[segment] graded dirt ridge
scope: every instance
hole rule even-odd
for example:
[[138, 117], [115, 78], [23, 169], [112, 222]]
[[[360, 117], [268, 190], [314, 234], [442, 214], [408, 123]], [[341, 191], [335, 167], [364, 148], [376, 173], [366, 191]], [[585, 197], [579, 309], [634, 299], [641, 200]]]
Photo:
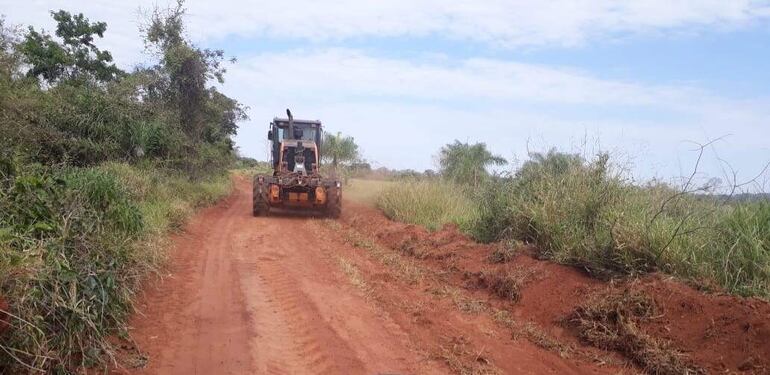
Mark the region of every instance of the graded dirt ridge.
[[114, 373], [184, 374], [603, 374], [655, 372], [648, 362], [658, 360], [654, 351], [625, 350], [587, 340], [575, 322], [576, 313], [594, 296], [629, 291], [649, 299], [650, 315], [620, 319], [639, 343], [651, 343], [676, 354], [677, 365], [693, 373], [768, 373], [770, 353], [770, 305], [764, 301], [716, 294], [708, 295], [658, 274], [636, 280], [607, 282], [590, 278], [580, 270], [537, 259], [535, 249], [524, 248], [502, 263], [492, 263], [490, 257], [502, 244], [483, 245], [472, 242], [451, 226], [432, 233], [419, 227], [390, 221], [374, 208], [346, 201], [340, 220], [285, 214], [254, 218], [251, 214], [250, 182], [237, 176], [232, 196], [195, 216], [181, 233], [174, 235], [168, 270], [142, 293]]
[[577, 345], [583, 345], [569, 321], [571, 315], [591, 295], [601, 296], [614, 289], [628, 290], [642, 293], [652, 299], [656, 308], [655, 317], [638, 322], [640, 330], [647, 335], [671, 344], [669, 348], [681, 351], [698, 370], [709, 373], [745, 371], [770, 374], [770, 304], [757, 298], [742, 298], [719, 293], [707, 294], [664, 275], [654, 274], [637, 279], [603, 282], [592, 278], [578, 269], [537, 259], [535, 249], [523, 247], [510, 261], [495, 265], [489, 258], [500, 244], [484, 245], [474, 243], [451, 225], [432, 233], [416, 226], [390, 221], [374, 209], [356, 206], [352, 213], [344, 218], [352, 226], [375, 237], [386, 246], [417, 256], [436, 269], [448, 270], [450, 282], [469, 290], [477, 283], [468, 283], [469, 277], [478, 280], [479, 276], [493, 274], [498, 269], [509, 269], [524, 275], [516, 301], [501, 305], [516, 317], [536, 323], [544, 330], [563, 341]]

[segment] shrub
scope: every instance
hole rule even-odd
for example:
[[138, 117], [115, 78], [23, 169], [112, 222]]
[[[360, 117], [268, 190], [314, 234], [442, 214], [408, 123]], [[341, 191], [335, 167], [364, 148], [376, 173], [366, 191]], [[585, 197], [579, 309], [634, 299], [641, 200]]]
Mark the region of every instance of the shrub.
[[161, 259], [150, 242], [159, 235], [179, 224], [196, 206], [209, 203], [227, 193], [230, 185], [225, 174], [202, 182], [194, 182], [180, 174], [165, 174], [158, 169], [139, 170], [126, 164], [112, 163], [100, 167], [56, 169], [40, 166], [19, 165], [6, 159], [0, 181], [0, 275], [0, 296], [11, 302], [10, 330], [3, 335], [0, 371], [12, 372], [27, 366], [48, 371], [66, 372], [80, 366], [90, 366], [100, 363], [112, 350], [105, 337], [120, 330], [131, 307], [132, 297], [142, 279], [156, 268]]
[[35, 368], [66, 370], [76, 357], [85, 365], [95, 363], [106, 349], [102, 336], [124, 318], [130, 306], [130, 292], [135, 284], [139, 264], [128, 241], [139, 233], [143, 225], [137, 207], [130, 202], [113, 177], [103, 172], [91, 170], [74, 170], [56, 171], [45, 168], [34, 168], [20, 171], [10, 178], [0, 196], [0, 205], [4, 214], [0, 220], [0, 227], [5, 228], [7, 241], [2, 263], [5, 269], [0, 283], [3, 293], [12, 303], [13, 314], [19, 318], [11, 321], [12, 329], [4, 341], [21, 361]]
[[541, 255], [559, 262], [578, 265], [592, 271], [597, 276], [649, 272], [658, 270], [693, 279], [713, 279], [732, 292], [767, 295], [768, 272], [767, 232], [760, 223], [767, 222], [766, 205], [728, 205], [718, 199], [681, 192], [663, 184], [655, 184], [642, 187], [632, 185], [613, 172], [606, 154], [591, 161], [550, 153], [538, 162], [529, 162], [514, 176], [492, 182], [482, 190], [479, 198], [480, 216], [470, 232], [479, 240], [488, 241], [503, 238], [513, 238], [536, 243]]

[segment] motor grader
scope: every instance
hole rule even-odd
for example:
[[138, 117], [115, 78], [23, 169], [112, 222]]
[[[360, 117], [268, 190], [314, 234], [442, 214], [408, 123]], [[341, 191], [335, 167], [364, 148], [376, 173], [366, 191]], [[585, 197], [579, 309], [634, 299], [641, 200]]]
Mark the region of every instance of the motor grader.
[[322, 150], [322, 125], [320, 121], [301, 120], [293, 118], [291, 111], [287, 109], [287, 118], [273, 118], [267, 135], [270, 141], [272, 174], [258, 174], [253, 178], [253, 216], [267, 215], [274, 208], [306, 210], [320, 212], [330, 217], [340, 217], [342, 194], [340, 181], [335, 178], [327, 178], [321, 175], [319, 168]]

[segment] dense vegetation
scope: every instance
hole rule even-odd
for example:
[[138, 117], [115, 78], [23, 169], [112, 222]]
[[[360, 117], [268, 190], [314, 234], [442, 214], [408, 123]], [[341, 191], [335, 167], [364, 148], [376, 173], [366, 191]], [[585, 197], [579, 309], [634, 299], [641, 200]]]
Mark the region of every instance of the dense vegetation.
[[[741, 202], [713, 193], [709, 186], [698, 186], [689, 178], [680, 188], [657, 182], [641, 186], [632, 183], [613, 166], [608, 155], [602, 153], [589, 161], [580, 156], [552, 151], [545, 154], [535, 154], [514, 173], [504, 176], [486, 176], [480, 186], [474, 178], [458, 180], [452, 166], [463, 164], [442, 162], [444, 178], [394, 185], [380, 196], [379, 205], [391, 218], [423, 225], [434, 229], [453, 222], [476, 239], [487, 242], [504, 239], [512, 239], [535, 244], [541, 256], [563, 263], [580, 266], [599, 277], [605, 277], [661, 271], [690, 280], [704, 288], [722, 288], [737, 294], [770, 297], [770, 202], [763, 200]], [[442, 153], [443, 157], [464, 157]], [[482, 171], [485, 165], [476, 164]]]
[[162, 261], [162, 233], [179, 226], [194, 207], [212, 202], [230, 190], [226, 170], [235, 160], [232, 137], [245, 114], [240, 104], [209, 85], [211, 80], [223, 81], [222, 52], [198, 48], [184, 38], [182, 4], [171, 10], [153, 12], [142, 34], [157, 63], [127, 72], [116, 67], [109, 52], [96, 47], [108, 25], [65, 11], [51, 12], [58, 25], [54, 35], [29, 27], [26, 31], [0, 23], [0, 310], [0, 373], [43, 372], [69, 373], [106, 363], [113, 351], [107, 337], [122, 334], [134, 293], [142, 280]]

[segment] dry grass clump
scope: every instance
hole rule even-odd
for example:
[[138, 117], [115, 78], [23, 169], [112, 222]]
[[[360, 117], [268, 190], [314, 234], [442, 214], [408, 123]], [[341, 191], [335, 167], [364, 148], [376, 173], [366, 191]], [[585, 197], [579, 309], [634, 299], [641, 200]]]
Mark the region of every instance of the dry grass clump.
[[340, 267], [347, 277], [351, 284], [360, 290], [368, 297], [372, 293], [372, 289], [367, 283], [365, 279], [356, 265], [351, 262], [343, 257], [339, 256], [338, 255], [337, 260]]
[[570, 320], [577, 328], [582, 339], [595, 346], [605, 350], [614, 350], [622, 353], [651, 374], [699, 374], [703, 372], [689, 361], [686, 355], [672, 347], [671, 342], [648, 335], [639, 328], [640, 322], [653, 317], [656, 313], [656, 307], [653, 299], [642, 292], [629, 289], [619, 290], [614, 289], [606, 293], [597, 294], [576, 309]]
[[350, 228], [344, 228], [333, 220], [324, 220], [324, 224], [331, 229], [337, 231], [341, 231], [343, 237], [346, 242], [357, 248], [365, 249], [377, 259], [381, 263], [389, 267], [394, 270], [397, 277], [411, 284], [416, 283], [424, 277], [422, 269], [414, 260], [405, 258], [378, 245], [365, 236]]
[[464, 313], [474, 315], [486, 310], [488, 306], [484, 301], [478, 300], [465, 296], [461, 290], [444, 284], [443, 286], [430, 290], [431, 293], [440, 298], [450, 298], [457, 308]]
[[542, 348], [558, 354], [562, 358], [568, 358], [575, 352], [575, 348], [562, 342], [550, 335], [542, 328], [536, 324], [531, 322], [528, 322], [516, 328], [513, 333], [513, 338], [515, 339], [519, 336], [524, 336], [532, 343]]
[[480, 286], [485, 287], [501, 298], [515, 302], [521, 298], [521, 291], [523, 287], [531, 278], [533, 271], [522, 268], [506, 269], [502, 267], [497, 269], [482, 271], [479, 276], [479, 282]]
[[509, 262], [514, 259], [519, 252], [523, 245], [520, 241], [514, 240], [509, 241], [504, 241], [500, 242], [494, 251], [489, 255], [488, 260], [491, 263], [505, 263]]
[[493, 366], [489, 360], [484, 356], [483, 351], [472, 350], [472, 346], [469, 340], [461, 335], [454, 337], [446, 337], [443, 344], [436, 350], [432, 356], [435, 359], [441, 360], [446, 363], [452, 372], [461, 375], [485, 375], [498, 374], [499, 370]]
[[417, 241], [413, 238], [408, 237], [404, 240], [397, 246], [397, 250], [401, 251], [404, 254], [421, 260], [429, 258], [432, 254], [431, 252], [420, 246]]

